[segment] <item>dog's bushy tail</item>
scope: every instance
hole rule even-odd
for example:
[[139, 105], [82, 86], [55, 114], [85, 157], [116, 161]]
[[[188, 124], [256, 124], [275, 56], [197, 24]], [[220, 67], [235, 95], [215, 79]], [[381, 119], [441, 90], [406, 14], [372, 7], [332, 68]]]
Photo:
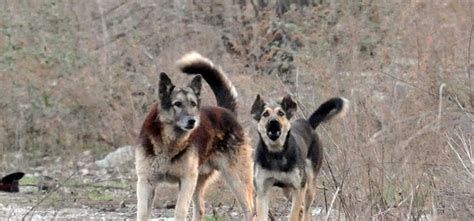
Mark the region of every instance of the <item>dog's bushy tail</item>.
[[210, 86], [214, 93], [216, 97], [218, 107], [219, 106], [225, 108], [237, 114], [237, 97], [238, 95], [235, 88], [224, 72], [219, 68], [215, 66], [209, 59], [204, 57], [196, 52], [190, 52], [177, 61], [177, 65], [180, 70], [185, 73], [190, 75], [195, 74], [201, 74], [202, 76]]
[[311, 126], [315, 129], [323, 122], [327, 121], [335, 117], [342, 116], [346, 113], [349, 105], [349, 101], [346, 99], [342, 97], [336, 97], [328, 100], [319, 106], [319, 108], [310, 116], [308, 120]]

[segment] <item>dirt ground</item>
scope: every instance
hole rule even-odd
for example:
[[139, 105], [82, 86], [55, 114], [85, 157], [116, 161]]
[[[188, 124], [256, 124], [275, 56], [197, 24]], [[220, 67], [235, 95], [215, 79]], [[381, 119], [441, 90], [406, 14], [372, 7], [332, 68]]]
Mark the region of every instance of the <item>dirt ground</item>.
[[[92, 155], [90, 151], [85, 151], [73, 162], [61, 162], [58, 157], [49, 167], [40, 166], [27, 169], [26, 174], [20, 181], [20, 192], [16, 193], [0, 192], [0, 220], [50, 220], [54, 219], [65, 220], [84, 220], [134, 220], [136, 213], [136, 180], [133, 159], [133, 146], [122, 147], [100, 159]], [[218, 178], [207, 190], [206, 199], [206, 221], [241, 220], [241, 213], [238, 205], [231, 192], [223, 181]], [[178, 190], [177, 185], [162, 184], [157, 187], [155, 199], [155, 207], [152, 213], [152, 220], [172, 220]], [[284, 196], [280, 190], [276, 188], [271, 193], [270, 203], [271, 207], [270, 217], [274, 220], [286, 220], [291, 204]], [[331, 195], [324, 196], [323, 191], [319, 191], [312, 209], [313, 220], [326, 220], [328, 204], [331, 204]], [[472, 210], [472, 203], [474, 199], [471, 194], [467, 193], [462, 197], [455, 194], [443, 204], [453, 206], [448, 202], [458, 202], [464, 205], [456, 205], [456, 207], [465, 207]], [[342, 220], [346, 219], [339, 210], [332, 209], [327, 220]], [[445, 206], [446, 211], [439, 211], [452, 217], [457, 214], [451, 214], [451, 209]], [[422, 215], [417, 220], [432, 220], [431, 215]], [[41, 186], [45, 190], [39, 190]], [[318, 188], [322, 184], [318, 183]]]
[[[0, 220], [42, 220], [61, 219], [120, 220], [134, 219], [136, 213], [135, 180], [133, 172], [121, 173], [104, 169], [92, 172], [84, 169], [67, 177], [62, 177], [50, 182], [49, 191], [38, 190], [38, 185], [42, 183], [42, 175], [28, 174], [20, 181], [20, 193], [12, 193], [0, 192]], [[224, 182], [218, 179], [208, 190], [206, 197], [206, 220], [240, 220], [241, 213], [238, 205]], [[153, 220], [172, 220], [176, 198], [177, 189], [176, 185], [163, 184], [158, 186], [155, 201], [155, 208], [152, 214]], [[290, 204], [280, 191], [275, 189], [271, 198], [272, 208], [271, 216], [277, 219], [283, 219], [289, 212]], [[315, 205], [313, 209], [314, 219], [323, 219], [322, 208]], [[123, 177], [118, 179], [111, 177]]]
[[[0, 220], [17, 220], [85, 219], [100, 220], [121, 220], [134, 219], [136, 214], [135, 176], [132, 162], [126, 162], [118, 167], [103, 169], [89, 162], [81, 162], [84, 166], [76, 168], [76, 171], [64, 176], [63, 171], [75, 171], [58, 168], [37, 168], [30, 171], [20, 181], [20, 192], [16, 193], [0, 192]], [[206, 220], [240, 220], [240, 209], [232, 194], [221, 179], [217, 179], [215, 183], [209, 187], [206, 197]], [[152, 215], [155, 220], [172, 220], [177, 191], [177, 185], [162, 184], [158, 186], [155, 201], [155, 208]], [[271, 201], [273, 205], [272, 216], [276, 218], [285, 217], [290, 207], [289, 203], [279, 190], [275, 190]], [[320, 216], [321, 207], [315, 207], [313, 211], [315, 218]], [[39, 186], [47, 186], [47, 190], [39, 190]]]

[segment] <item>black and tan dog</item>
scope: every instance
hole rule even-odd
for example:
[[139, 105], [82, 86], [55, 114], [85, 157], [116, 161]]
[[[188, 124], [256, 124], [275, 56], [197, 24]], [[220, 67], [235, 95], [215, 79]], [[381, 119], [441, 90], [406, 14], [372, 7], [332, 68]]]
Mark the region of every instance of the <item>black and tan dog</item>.
[[179, 183], [179, 191], [175, 212], [175, 220], [182, 221], [186, 219], [191, 199], [193, 203], [193, 220], [203, 220], [204, 210], [204, 198], [205, 189], [214, 176], [219, 172], [229, 185], [243, 210], [245, 220], [252, 220], [253, 198], [251, 151], [247, 135], [236, 119], [236, 98], [237, 94], [234, 87], [223, 72], [214, 66], [211, 61], [192, 51], [180, 59], [177, 63], [182, 72], [188, 74], [201, 74], [211, 87], [216, 97], [218, 106], [201, 106], [200, 98], [201, 84], [201, 76], [195, 76], [189, 85], [185, 87], [176, 87], [165, 73], [160, 73], [159, 92], [159, 102], [152, 105], [150, 110], [142, 126], [140, 138], [141, 145], [136, 149], [136, 170], [138, 178], [137, 187], [137, 220], [147, 220], [150, 215], [156, 184], [160, 182]]
[[343, 114], [348, 106], [347, 100], [343, 98], [332, 98], [324, 103], [307, 119], [298, 119], [292, 122], [289, 122], [297, 109], [297, 105], [289, 95], [278, 102], [266, 103], [258, 94], [251, 110], [254, 119], [258, 121], [258, 132], [260, 139], [257, 147], [255, 151], [254, 172], [254, 184], [257, 195], [256, 203], [257, 211], [257, 220], [267, 220], [269, 207], [268, 202], [268, 195], [269, 189], [273, 186], [281, 187], [287, 194], [291, 193], [292, 197], [292, 206], [290, 214], [290, 221], [300, 220], [300, 210], [303, 205], [302, 220], [311, 220], [311, 213], [310, 209], [312, 204], [316, 189], [315, 182], [322, 163], [323, 155], [321, 143], [315, 131], [314, 131], [319, 124], [332, 118]]

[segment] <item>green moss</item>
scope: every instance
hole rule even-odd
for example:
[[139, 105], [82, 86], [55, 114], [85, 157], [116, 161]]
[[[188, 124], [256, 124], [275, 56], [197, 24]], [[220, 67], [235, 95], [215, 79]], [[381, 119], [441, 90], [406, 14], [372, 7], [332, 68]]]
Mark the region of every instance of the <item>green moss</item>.
[[206, 216], [205, 218], [205, 221], [223, 221], [225, 220], [225, 216], [221, 215], [214, 215], [210, 216]]
[[395, 186], [391, 185], [387, 187], [386, 187], [383, 192], [383, 198], [388, 205], [393, 205], [398, 204], [401, 200], [402, 199], [401, 192], [400, 188], [399, 188]]
[[90, 200], [97, 201], [110, 201], [114, 199], [114, 197], [111, 192], [106, 192], [97, 190], [93, 190], [87, 194], [87, 196]]
[[39, 181], [39, 178], [35, 176], [24, 176], [23, 178], [19, 180], [19, 184], [20, 186], [25, 185], [37, 185]]

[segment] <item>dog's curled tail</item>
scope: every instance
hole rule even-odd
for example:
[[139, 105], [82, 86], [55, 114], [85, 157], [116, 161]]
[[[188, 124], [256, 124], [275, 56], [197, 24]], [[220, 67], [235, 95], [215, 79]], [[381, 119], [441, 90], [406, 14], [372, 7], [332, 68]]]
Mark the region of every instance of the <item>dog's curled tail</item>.
[[308, 120], [313, 129], [316, 129], [321, 123], [329, 120], [336, 117], [340, 117], [345, 115], [349, 106], [349, 102], [346, 98], [340, 97], [336, 97], [328, 100], [319, 106], [319, 108], [310, 116]]
[[214, 65], [209, 59], [204, 57], [195, 51], [188, 53], [178, 60], [177, 63], [178, 68], [183, 72], [190, 75], [195, 74], [201, 74], [202, 76], [210, 86], [214, 93], [216, 97], [218, 107], [219, 106], [225, 108], [231, 111], [236, 114], [237, 112], [237, 97], [238, 95], [235, 88], [224, 72], [219, 68]]

